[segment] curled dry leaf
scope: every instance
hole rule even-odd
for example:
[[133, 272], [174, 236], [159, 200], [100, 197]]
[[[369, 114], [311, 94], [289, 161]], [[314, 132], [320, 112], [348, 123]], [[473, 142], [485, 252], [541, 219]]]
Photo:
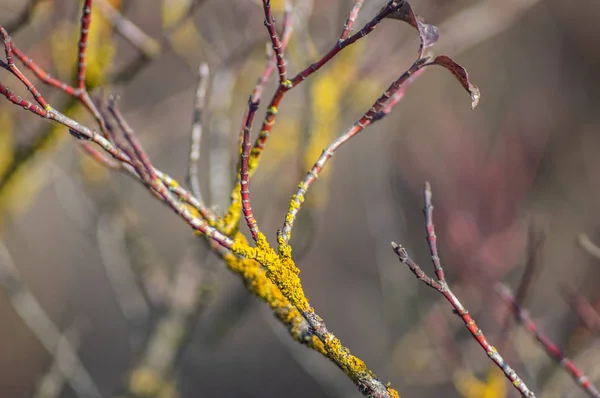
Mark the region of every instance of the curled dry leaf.
[[480, 97], [480, 91], [477, 86], [474, 85], [470, 82], [468, 74], [465, 68], [460, 65], [447, 56], [442, 55], [436, 57], [433, 61], [429, 62], [426, 66], [431, 65], [437, 65], [441, 66], [445, 68], [453, 74], [459, 82], [469, 93], [471, 97], [472, 101], [472, 110], [476, 107], [479, 101]]
[[401, 5], [398, 6], [396, 10], [389, 14], [388, 18], [400, 20], [409, 24], [419, 31], [419, 34], [421, 42], [421, 47], [419, 51], [421, 55], [424, 50], [434, 45], [439, 40], [439, 32], [436, 26], [425, 23], [421, 17], [414, 13], [408, 1], [403, 1]]

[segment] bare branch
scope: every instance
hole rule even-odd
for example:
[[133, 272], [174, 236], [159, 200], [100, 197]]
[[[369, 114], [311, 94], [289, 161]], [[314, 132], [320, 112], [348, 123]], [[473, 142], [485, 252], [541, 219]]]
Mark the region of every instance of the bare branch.
[[477, 325], [467, 310], [452, 291], [446, 281], [442, 267], [438, 255], [434, 226], [432, 220], [432, 213], [433, 207], [431, 201], [431, 189], [429, 183], [426, 183], [425, 194], [425, 211], [427, 226], [428, 238], [428, 242], [432, 256], [432, 260], [437, 279], [428, 276], [412, 258], [408, 254], [405, 248], [393, 242], [392, 246], [400, 261], [407, 265], [417, 278], [443, 295], [452, 306], [456, 314], [460, 317], [471, 334], [484, 350], [488, 356], [504, 373], [523, 397], [531, 398], [535, 398], [535, 395], [524, 382], [521, 378], [505, 361], [496, 348], [488, 342], [483, 332]]

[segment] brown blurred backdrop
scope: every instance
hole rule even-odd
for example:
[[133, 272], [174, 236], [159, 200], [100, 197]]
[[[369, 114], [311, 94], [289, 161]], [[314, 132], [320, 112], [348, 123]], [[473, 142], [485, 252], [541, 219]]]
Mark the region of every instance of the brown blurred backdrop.
[[[600, 301], [598, 261], [576, 243], [581, 232], [600, 244], [600, 139], [598, 135], [600, 32], [596, 25], [600, 7], [597, 1], [506, 1], [413, 1], [414, 9], [430, 23], [440, 26], [440, 41], [433, 51], [449, 55], [466, 68], [483, 95], [478, 107], [471, 112], [467, 95], [447, 71], [431, 68], [411, 86], [395, 112], [346, 144], [335, 156], [322, 180], [317, 183], [300, 217], [293, 243], [307, 297], [334, 333], [382, 379], [391, 382], [403, 397], [468, 397], [457, 369], [486, 381], [488, 359], [436, 293], [416, 280], [389, 248], [391, 239], [406, 246], [425, 269], [430, 270], [422, 211], [422, 190], [426, 180], [432, 183], [438, 241], [449, 281], [493, 343], [500, 337], [505, 311], [493, 288], [499, 280], [517, 290], [527, 263], [533, 263], [534, 275], [524, 301], [538, 325], [600, 385], [599, 350], [560, 290], [571, 286], [592, 303]], [[129, 178], [104, 172], [85, 159], [65, 132], [34, 158], [1, 200], [2, 237], [23, 280], [62, 331], [77, 324], [80, 357], [105, 397], [117, 392], [157, 315], [151, 312], [134, 325], [126, 319], [106, 269], [107, 255], [99, 231], [107, 217], [134, 218], [135, 239], [143, 240], [151, 260], [173, 269], [191, 253], [196, 263], [216, 273], [213, 296], [199, 317], [190, 342], [181, 359], [177, 379], [181, 397], [211, 396], [234, 397], [357, 397], [361, 395], [340, 370], [320, 356], [291, 341], [263, 303], [244, 292], [238, 278], [230, 274], [195, 241], [188, 227]], [[206, 61], [211, 68], [209, 116], [205, 118], [200, 181], [212, 205], [225, 209], [229, 184], [233, 183], [234, 149], [247, 98], [263, 68], [266, 36], [261, 6], [250, 0], [207, 1], [172, 36], [163, 53], [129, 78], [103, 90], [119, 94], [121, 107], [159, 168], [184, 181], [197, 65]], [[417, 48], [415, 31], [398, 21], [385, 21], [380, 28], [285, 98], [263, 162], [252, 184], [254, 209], [263, 231], [274, 241], [294, 189], [322, 148], [360, 117], [388, 84], [411, 64]], [[0, 292], [0, 397], [30, 397], [53, 361], [12, 307], [8, 295]], [[29, 21], [12, 38], [52, 74], [68, 76], [69, 51], [75, 52], [80, 7], [77, 1], [47, 0], [40, 3]], [[286, 58], [293, 74], [326, 52], [336, 41], [353, 1], [296, 1], [293, 38]], [[583, 396], [574, 383], [552, 364], [531, 338], [517, 326], [505, 354], [541, 397]], [[185, 1], [124, 0], [120, 10], [146, 33], [159, 40], [170, 13], [185, 8]], [[2, 126], [13, 139], [0, 143], [0, 166], [10, 153], [26, 147], [46, 125], [3, 100], [0, 104]], [[121, 37], [107, 29], [104, 56], [114, 61], [100, 70], [108, 76], [122, 70], [139, 52]], [[0, 0], [0, 23], [6, 25], [22, 12], [25, 0]], [[383, 2], [367, 1], [356, 24], [360, 26], [372, 17]], [[39, 84], [55, 107], [65, 103], [65, 96]], [[228, 150], [228, 156], [212, 165], [211, 152]], [[506, 381], [496, 396], [516, 396]], [[126, 247], [130, 263], [144, 256]], [[265, 105], [274, 87], [274, 78], [263, 96]], [[76, 396], [67, 386], [60, 397]], [[281, 20], [280, 6], [274, 1], [276, 19]], [[1, 81], [18, 85], [4, 72]]]

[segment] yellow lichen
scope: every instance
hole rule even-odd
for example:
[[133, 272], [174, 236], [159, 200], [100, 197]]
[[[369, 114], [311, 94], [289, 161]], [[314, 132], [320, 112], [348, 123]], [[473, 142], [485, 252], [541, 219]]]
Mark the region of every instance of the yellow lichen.
[[345, 373], [353, 379], [361, 377], [367, 374], [372, 375], [362, 360], [352, 355], [347, 348], [342, 345], [338, 338], [331, 334], [326, 337], [325, 349], [329, 357], [341, 366]]
[[[240, 275], [247, 289], [252, 293], [267, 303], [273, 311], [278, 320], [287, 327], [292, 337], [297, 341], [325, 355], [325, 350], [321, 341], [314, 335], [307, 340], [305, 335], [306, 331], [306, 322], [297, 308], [284, 295], [274, 282], [267, 276], [268, 272], [253, 257], [259, 249], [250, 247], [246, 239], [239, 231], [234, 238], [234, 246], [233, 251], [243, 256], [243, 252], [251, 257], [244, 258], [239, 257], [231, 253], [221, 255], [225, 261], [228, 268], [233, 272]], [[261, 241], [261, 250], [265, 250], [266, 239], [262, 236]], [[272, 251], [271, 256], [279, 257], [269, 248]]]
[[217, 223], [217, 227], [220, 231], [226, 235], [234, 235], [237, 231], [237, 229], [241, 215], [242, 207], [241, 188], [239, 183], [237, 183], [232, 191], [231, 196], [231, 202], [229, 207], [226, 213], [222, 219]]
[[242, 243], [238, 240], [234, 241], [232, 249], [233, 253], [242, 257], [255, 260], [267, 270], [266, 276], [277, 286], [281, 292], [290, 302], [294, 306], [300, 311], [308, 311], [310, 307], [307, 299], [304, 294], [299, 276], [299, 270], [291, 257], [291, 248], [283, 250], [284, 255], [277, 254], [274, 249], [270, 247], [266, 238], [262, 233], [259, 233], [256, 242], [256, 247], [254, 248]]
[[389, 385], [389, 382], [386, 388], [391, 397], [392, 398], [400, 398], [400, 396], [398, 392]]

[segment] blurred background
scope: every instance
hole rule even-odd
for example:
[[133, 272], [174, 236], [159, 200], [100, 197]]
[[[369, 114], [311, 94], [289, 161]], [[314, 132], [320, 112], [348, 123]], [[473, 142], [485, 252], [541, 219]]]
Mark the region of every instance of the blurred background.
[[[441, 31], [433, 53], [449, 55], [466, 68], [483, 95], [478, 108], [471, 110], [468, 95], [443, 68], [429, 68], [407, 89], [404, 99], [389, 116], [357, 136], [339, 150], [309, 194], [291, 241], [308, 298], [333, 332], [384, 381], [390, 381], [403, 397], [518, 397], [438, 293], [416, 280], [390, 248], [390, 240], [403, 244], [427, 272], [432, 272], [425, 236], [422, 193], [426, 180], [432, 184], [436, 232], [448, 281], [488, 337], [540, 397], [578, 397], [586, 395], [544, 352], [533, 338], [514, 322], [494, 288], [500, 281], [512, 289], [538, 326], [600, 387], [600, 291], [600, 190], [599, 82], [600, 30], [595, 27], [600, 5], [597, 1], [519, 0], [414, 0], [414, 10]], [[157, 397], [222, 396], [361, 397], [352, 382], [328, 360], [292, 341], [266, 305], [245, 291], [238, 277], [230, 273], [173, 213], [127, 176], [105, 170], [84, 155], [65, 131], [1, 100], [0, 117], [0, 397], [133, 396], [132, 388]], [[88, 84], [95, 96], [118, 94], [120, 107], [158, 167], [180, 181], [185, 180], [198, 66], [205, 61], [210, 69], [200, 164], [200, 180], [205, 200], [219, 213], [227, 208], [235, 170], [238, 136], [248, 97], [265, 67], [267, 35], [259, 2], [248, 0], [97, 0], [90, 35]], [[366, 112], [385, 87], [411, 65], [417, 55], [418, 37], [410, 25], [387, 19], [372, 34], [348, 48], [284, 99], [262, 163], [251, 183], [255, 215], [262, 230], [273, 243], [295, 188], [326, 146]], [[81, 9], [80, 2], [63, 0], [0, 0], [0, 21], [17, 45], [52, 75], [72, 83]], [[354, 1], [296, 0], [292, 14], [293, 35], [285, 56], [292, 76], [334, 47]], [[52, 106], [92, 126], [88, 114], [62, 92], [37, 83]], [[355, 31], [371, 19], [385, 2], [368, 0], [358, 16]], [[140, 44], [120, 32], [116, 11], [140, 29]], [[254, 134], [275, 87], [275, 75], [265, 91]], [[279, 31], [284, 2], [272, 0]], [[14, 88], [19, 84], [5, 71], [0, 80]], [[167, 381], [153, 389], [157, 375]], [[141, 364], [154, 363], [153, 374]]]

